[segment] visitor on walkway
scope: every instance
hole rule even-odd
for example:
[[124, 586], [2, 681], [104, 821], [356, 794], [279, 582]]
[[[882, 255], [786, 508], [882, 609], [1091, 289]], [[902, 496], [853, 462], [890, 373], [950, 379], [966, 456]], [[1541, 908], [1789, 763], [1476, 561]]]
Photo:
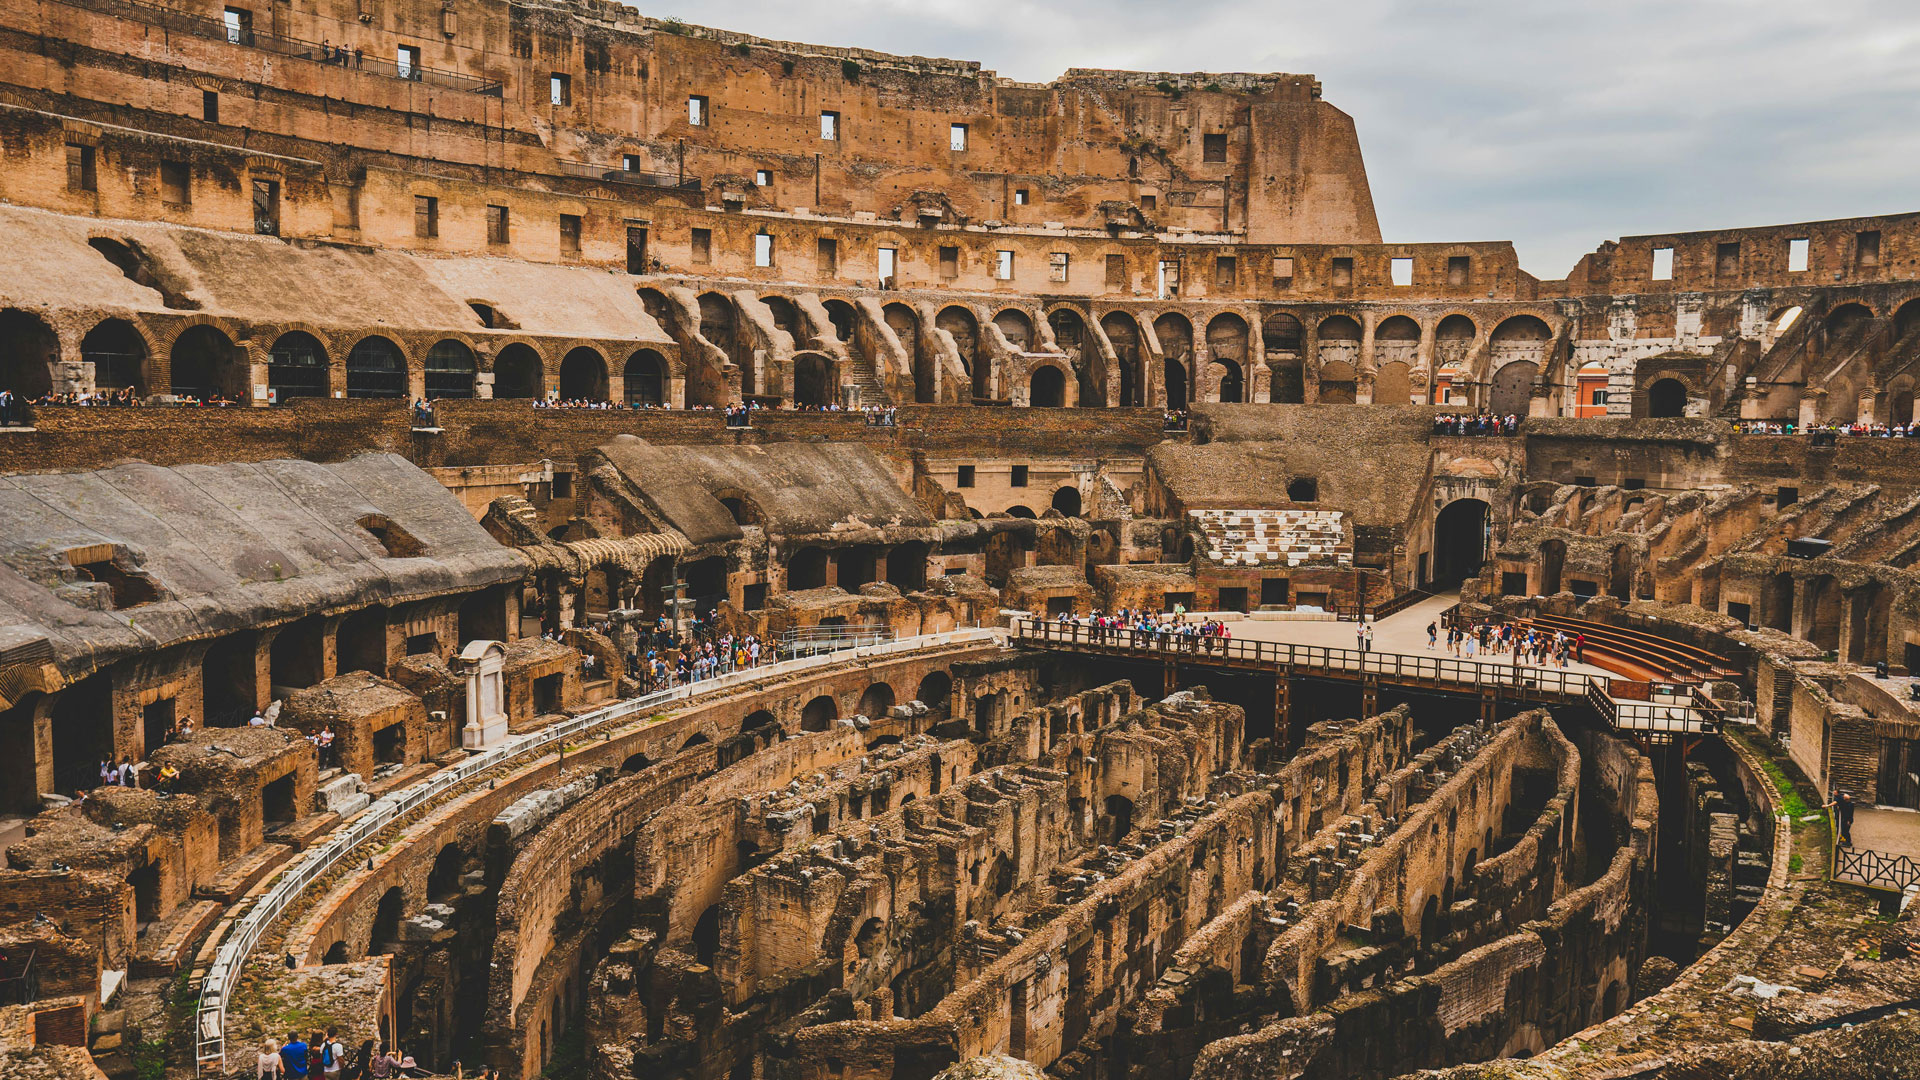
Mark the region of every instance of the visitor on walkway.
[[267, 1038], [256, 1056], [256, 1080], [281, 1080], [283, 1064], [279, 1051], [279, 1046], [275, 1040]]
[[1839, 844], [1851, 847], [1851, 831], [1855, 814], [1855, 804], [1849, 792], [1840, 789], [1828, 805], [1834, 814], [1839, 832]]
[[309, 1045], [301, 1039], [297, 1032], [289, 1032], [286, 1043], [280, 1049], [284, 1076], [289, 1080], [304, 1080], [309, 1074]]

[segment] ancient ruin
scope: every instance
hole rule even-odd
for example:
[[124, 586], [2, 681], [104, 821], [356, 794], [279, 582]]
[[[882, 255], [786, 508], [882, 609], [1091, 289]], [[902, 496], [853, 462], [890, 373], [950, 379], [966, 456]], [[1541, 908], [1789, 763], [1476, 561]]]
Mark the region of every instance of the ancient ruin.
[[481, 1070], [513, 1080], [1289, 1080], [1920, 1076], [1920, 929], [1903, 904], [1919, 884], [1920, 730], [1920, 214], [1604, 240], [1559, 280], [1525, 274], [1509, 242], [1395, 243], [1381, 235], [1355, 126], [1311, 75], [1073, 70], [1044, 85], [1005, 80], [976, 63], [759, 39], [592, 0], [207, 4], [53, 0], [0, 9], [0, 1078], [252, 1076], [267, 1044], [337, 1034], [346, 1077]]

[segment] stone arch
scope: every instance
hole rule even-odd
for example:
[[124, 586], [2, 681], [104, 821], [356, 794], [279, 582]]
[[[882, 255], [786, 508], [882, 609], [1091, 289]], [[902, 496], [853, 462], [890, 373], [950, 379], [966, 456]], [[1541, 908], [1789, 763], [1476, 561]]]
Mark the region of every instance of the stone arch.
[[131, 322], [117, 318], [108, 318], [95, 325], [81, 341], [81, 359], [94, 365], [94, 385], [97, 390], [132, 389], [136, 396], [145, 396], [148, 392], [147, 364], [149, 353], [145, 340]]
[[1082, 499], [1079, 489], [1072, 485], [1065, 485], [1056, 490], [1050, 503], [1051, 507], [1067, 517], [1078, 517], [1082, 510]]
[[[958, 304], [945, 307], [936, 315], [935, 324], [936, 329], [947, 331], [952, 337], [963, 370], [970, 378], [974, 377], [979, 349], [979, 330], [977, 318], [969, 308]], [[974, 396], [980, 396], [977, 389]]]
[[856, 708], [856, 714], [866, 716], [872, 720], [883, 719], [895, 703], [895, 693], [891, 685], [885, 682], [877, 682], [870, 685], [863, 693]]
[[424, 364], [424, 383], [425, 395], [429, 400], [442, 399], [467, 399], [475, 396], [475, 378], [477, 367], [473, 350], [464, 342], [453, 339], [444, 339], [431, 347], [426, 354]]
[[797, 348], [806, 345], [805, 336], [802, 331], [802, 320], [799, 310], [791, 300], [779, 294], [774, 294], [761, 297], [761, 302], [766, 306], [777, 329], [788, 334]]
[[1216, 361], [1231, 361], [1238, 365], [1244, 365], [1248, 356], [1248, 323], [1239, 315], [1232, 312], [1222, 312], [1208, 322], [1206, 338], [1210, 355]]
[[620, 767], [620, 773], [625, 774], [636, 773], [651, 767], [653, 763], [652, 759], [643, 752], [631, 755], [624, 760]]
[[1484, 557], [1486, 538], [1486, 525], [1490, 508], [1485, 501], [1474, 498], [1462, 498], [1449, 503], [1435, 516], [1432, 541], [1432, 582], [1438, 587], [1451, 587], [1478, 573]]
[[1857, 332], [1874, 318], [1872, 310], [1864, 304], [1857, 302], [1849, 302], [1838, 305], [1829, 311], [1823, 321], [1823, 326], [1831, 338], [1837, 338]]
[[944, 670], [935, 670], [924, 676], [916, 688], [915, 699], [921, 702], [939, 716], [945, 716], [950, 708], [953, 684], [950, 674]]
[[1043, 408], [1059, 408], [1065, 405], [1066, 376], [1060, 368], [1052, 364], [1038, 364], [1032, 369], [1029, 386], [1029, 402], [1032, 407]]
[[917, 403], [933, 403], [938, 401], [939, 380], [930, 357], [926, 357], [921, 346], [919, 331], [919, 317], [909, 305], [895, 302], [885, 305], [882, 311], [883, 321], [891, 329], [905, 353], [914, 382], [914, 398]]
[[1537, 594], [1551, 596], [1561, 591], [1563, 570], [1567, 549], [1566, 541], [1556, 538], [1543, 542], [1540, 547], [1541, 571], [1541, 584]]
[[53, 371], [60, 354], [58, 334], [38, 315], [14, 307], [0, 312], [0, 389], [11, 390], [17, 397], [32, 398], [49, 393], [53, 387]]
[[300, 397], [326, 397], [330, 395], [330, 364], [325, 347], [313, 334], [293, 329], [275, 340], [269, 352], [268, 385], [276, 401], [281, 402]]
[[667, 404], [668, 367], [664, 358], [654, 349], [641, 349], [630, 355], [623, 369], [623, 385], [629, 405], [660, 406]]
[[906, 592], [924, 589], [926, 582], [926, 562], [930, 547], [925, 541], [914, 540], [897, 545], [888, 552], [886, 557], [885, 578], [888, 583]]
[[461, 888], [460, 880], [466, 869], [467, 857], [457, 842], [450, 842], [443, 846], [436, 856], [428, 877], [427, 886], [427, 896], [430, 902], [441, 903], [458, 896]]
[[1218, 392], [1218, 401], [1225, 403], [1237, 403], [1246, 400], [1245, 378], [1241, 365], [1236, 361], [1229, 359], [1217, 359], [1210, 366]]
[[1648, 385], [1646, 390], [1647, 416], [1651, 418], [1675, 418], [1685, 416], [1689, 391], [1685, 383], [1677, 377], [1667, 376], [1655, 380]]
[[1116, 310], [1107, 313], [1101, 320], [1101, 326], [1113, 351], [1119, 374], [1119, 398], [1115, 404], [1124, 407], [1145, 405], [1146, 391], [1141, 363], [1142, 355], [1140, 334], [1137, 322], [1129, 313]]
[[838, 386], [836, 367], [832, 360], [823, 354], [809, 351], [796, 354], [793, 358], [794, 384], [794, 400], [797, 405], [821, 407], [834, 403]]
[[[1535, 373], [1544, 368], [1552, 337], [1551, 329], [1543, 319], [1531, 314], [1518, 314], [1503, 321], [1493, 330], [1490, 340], [1490, 367], [1495, 374], [1508, 365], [1521, 362], [1531, 363]], [[1527, 409], [1504, 410], [1495, 406], [1494, 412], [1512, 411], [1524, 416]]]
[[203, 323], [189, 327], [174, 341], [169, 360], [171, 391], [175, 396], [204, 399], [216, 395], [243, 396], [247, 374], [236, 356], [236, 349], [229, 335], [213, 325]]
[[608, 394], [608, 373], [606, 361], [599, 351], [589, 346], [579, 346], [569, 351], [562, 360], [559, 372], [559, 397], [564, 400], [606, 401]]
[[349, 352], [345, 367], [347, 397], [352, 398], [403, 398], [407, 396], [407, 363], [405, 355], [397, 344], [385, 336], [371, 335], [356, 343]]
[[502, 348], [497, 354], [493, 367], [494, 377], [494, 398], [499, 399], [523, 399], [544, 397], [544, 365], [540, 354], [529, 344], [514, 341]]
[[760, 709], [748, 714], [741, 722], [740, 729], [742, 733], [752, 732], [769, 725], [778, 725], [778, 720], [774, 713], [766, 709]]
[[1302, 353], [1303, 329], [1299, 320], [1289, 312], [1277, 311], [1269, 314], [1262, 324], [1263, 347], [1271, 377], [1270, 401], [1285, 403], [1299, 403], [1305, 401], [1305, 383]]
[[1034, 351], [1034, 328], [1031, 316], [1022, 309], [1010, 307], [1001, 311], [994, 316], [993, 322], [1014, 350], [1020, 352]]
[[1920, 297], [1908, 301], [1899, 307], [1894, 316], [1895, 336], [1898, 341], [1920, 330]]
[[1079, 312], [1067, 307], [1056, 307], [1047, 314], [1048, 323], [1053, 335], [1055, 345], [1077, 365], [1084, 355], [1085, 339], [1085, 323]]
[[836, 339], [844, 343], [852, 340], [857, 322], [857, 313], [852, 304], [842, 299], [833, 298], [824, 300], [822, 304], [834, 333]]
[[839, 717], [838, 704], [832, 696], [823, 694], [815, 697], [806, 703], [802, 710], [801, 721], [801, 730], [807, 732], [817, 732], [826, 731]]
[[1353, 317], [1346, 314], [1335, 314], [1323, 320], [1318, 327], [1317, 360], [1322, 371], [1329, 362], [1346, 364], [1348, 368], [1357, 372], [1360, 366], [1360, 353], [1362, 338], [1361, 324]]
[[386, 890], [378, 902], [374, 919], [370, 931], [367, 955], [376, 955], [376, 950], [391, 951], [389, 947], [397, 943], [399, 927], [404, 915], [405, 897], [402, 888], [396, 885]]

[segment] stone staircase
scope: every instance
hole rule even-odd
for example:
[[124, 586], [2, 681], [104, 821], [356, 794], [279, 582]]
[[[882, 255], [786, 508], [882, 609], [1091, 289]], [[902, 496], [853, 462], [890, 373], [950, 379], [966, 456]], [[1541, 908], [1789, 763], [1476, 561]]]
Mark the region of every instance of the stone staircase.
[[846, 351], [849, 380], [859, 391], [859, 404], [866, 406], [889, 404], [889, 400], [882, 381], [879, 377], [871, 357], [857, 348], [848, 347]]
[[372, 797], [361, 777], [355, 773], [347, 773], [337, 768], [323, 771], [316, 787], [314, 798], [316, 812], [337, 814], [343, 819], [350, 817], [371, 803]]
[[1210, 561], [1223, 567], [1295, 567], [1310, 563], [1351, 567], [1354, 548], [1345, 531], [1343, 514], [1339, 511], [1284, 509], [1280, 510], [1193, 510], [1188, 513], [1203, 539], [1202, 550]]

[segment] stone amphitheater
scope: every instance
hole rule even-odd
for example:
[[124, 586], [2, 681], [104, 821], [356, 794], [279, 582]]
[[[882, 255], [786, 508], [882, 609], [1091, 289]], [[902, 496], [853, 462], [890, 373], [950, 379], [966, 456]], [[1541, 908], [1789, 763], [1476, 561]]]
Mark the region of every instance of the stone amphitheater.
[[[0, 492], [0, 1077], [242, 1078], [292, 1039], [341, 1080], [393, 1074], [571, 1080], [1492, 1080], [1920, 1077], [1920, 815], [1920, 213], [1604, 240], [1557, 280], [1525, 274], [1510, 242], [1394, 243], [1382, 239], [1355, 126], [1311, 75], [1071, 70], [1046, 85], [1005, 80], [976, 63], [768, 40], [589, 0], [304, 0], [252, 8], [169, 0], [42, 0], [0, 13]], [[1497, 641], [1515, 633], [1564, 647], [1522, 659]]]

